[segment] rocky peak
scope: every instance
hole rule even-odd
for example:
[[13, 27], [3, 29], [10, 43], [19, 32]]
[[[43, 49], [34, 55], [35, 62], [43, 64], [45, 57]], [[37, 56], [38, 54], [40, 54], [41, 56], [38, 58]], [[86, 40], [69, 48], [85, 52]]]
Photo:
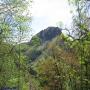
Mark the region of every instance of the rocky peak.
[[38, 45], [45, 43], [46, 41], [50, 41], [54, 38], [62, 33], [61, 30], [63, 30], [58, 27], [49, 27], [45, 29], [39, 32], [39, 33], [32, 37], [32, 38], [29, 44], [32, 45], [36, 44], [36, 41]]
[[37, 35], [41, 40], [42, 43], [46, 42], [44, 41], [49, 41], [56, 37], [56, 36], [61, 34], [61, 29], [57, 27], [49, 27], [45, 29], [38, 33]]

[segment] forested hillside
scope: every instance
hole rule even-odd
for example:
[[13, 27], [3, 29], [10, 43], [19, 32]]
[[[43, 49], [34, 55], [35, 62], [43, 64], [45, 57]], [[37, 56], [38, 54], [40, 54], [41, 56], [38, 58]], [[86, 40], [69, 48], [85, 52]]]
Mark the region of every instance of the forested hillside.
[[90, 90], [90, 20], [89, 11], [90, 4], [89, 0], [68, 0], [69, 4], [71, 7], [71, 12], [73, 16], [71, 25], [72, 24], [70, 28], [65, 27], [63, 28], [58, 27], [50, 26], [34, 35], [30, 40], [26, 42], [24, 37], [29, 35], [29, 34], [31, 19], [31, 15], [29, 15], [29, 8], [32, 2], [31, 0], [0, 0], [0, 90]]
[[[89, 64], [83, 61], [81, 61], [81, 58], [85, 58], [87, 56], [82, 56], [83, 52], [85, 53], [89, 53], [88, 45], [87, 48], [85, 47], [88, 43], [87, 44], [86, 39], [83, 43], [86, 45], [84, 46], [82, 46], [78, 39], [74, 41], [67, 36], [63, 35], [63, 33], [61, 33], [61, 29], [58, 28], [60, 31], [60, 33], [59, 33], [53, 37], [49, 41], [49, 37], [48, 40], [41, 43], [42, 38], [38, 37], [41, 35], [42, 37], [42, 34], [41, 32], [36, 35], [33, 38], [32, 36], [31, 42], [26, 43], [22, 44], [21, 45], [21, 50], [23, 54], [27, 57], [28, 64], [27, 64], [31, 70], [30, 73], [31, 74], [33, 79], [34, 79], [36, 80], [34, 81], [39, 83], [37, 84], [39, 89], [38, 90], [72, 90], [81, 90], [81, 86], [80, 88], [81, 82], [84, 90], [87, 86], [87, 88], [90, 88], [89, 83], [89, 78], [90, 72], [87, 71], [90, 69], [90, 68]], [[57, 33], [57, 28], [58, 27], [53, 27], [53, 30], [49, 26], [49, 29], [45, 29], [43, 32], [43, 33], [48, 34], [48, 33], [51, 34], [53, 33], [51, 32]], [[83, 50], [80, 48], [85, 48], [85, 51], [82, 52], [81, 50]], [[81, 81], [81, 77], [83, 77], [83, 80]], [[81, 68], [81, 63], [82, 65], [83, 68]], [[52, 32], [50, 31], [52, 30]], [[86, 81], [88, 80], [88, 82]], [[88, 76], [88, 79], [87, 78]]]

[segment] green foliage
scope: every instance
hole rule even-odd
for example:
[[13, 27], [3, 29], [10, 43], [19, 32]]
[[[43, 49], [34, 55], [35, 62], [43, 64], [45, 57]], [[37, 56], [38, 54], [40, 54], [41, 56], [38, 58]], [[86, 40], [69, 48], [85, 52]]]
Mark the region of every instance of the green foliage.
[[[28, 24], [30, 20], [28, 16], [25, 16], [23, 12], [27, 10], [28, 4], [27, 0], [12, 0], [6, 1], [8, 0], [4, 0], [0, 2], [2, 6], [1, 5], [2, 10], [0, 12], [1, 16], [0, 17], [0, 90], [2, 86], [3, 87], [16, 87], [20, 90], [27, 90], [31, 89], [40, 90], [89, 90], [90, 88], [90, 59], [90, 33], [87, 21], [86, 10], [86, 8], [84, 0], [69, 0], [70, 4], [71, 4], [75, 7], [75, 11], [76, 13], [73, 18], [73, 29], [75, 33], [73, 34], [76, 35], [77, 33], [77, 36], [73, 38], [69, 36], [64, 36], [62, 33], [61, 36], [58, 36], [51, 41], [48, 42], [42, 45], [41, 42], [40, 38], [38, 36], [34, 36], [29, 44], [25, 44], [25, 43], [20, 44], [21, 40], [22, 40], [22, 36], [25, 31], [29, 29]], [[18, 35], [19, 40], [19, 44], [15, 45], [14, 44], [13, 42], [12, 44], [8, 41], [12, 39], [13, 38], [9, 39], [7, 38], [14, 35], [13, 34], [16, 36]], [[7, 16], [9, 16], [9, 21], [7, 20], [8, 18]], [[7, 4], [7, 8], [4, 6]], [[35, 60], [32, 63], [31, 60]], [[3, 2], [5, 5], [2, 5]], [[15, 32], [16, 34], [13, 33]]]
[[[21, 52], [20, 50], [19, 52], [20, 47], [14, 43], [18, 41], [17, 39], [19, 39], [19, 42], [20, 44], [23, 31], [25, 34], [25, 30], [28, 30], [30, 28], [28, 24], [29, 22], [30, 24], [30, 20], [31, 20], [29, 16], [27, 16], [27, 13], [28, 5], [30, 5], [29, 1], [32, 1], [30, 0], [24, 0], [26, 1], [20, 0], [0, 0], [0, 90], [3, 87], [11, 87], [9, 88], [14, 87], [20, 87], [20, 89], [21, 89], [24, 83], [27, 85], [27, 82], [25, 82], [25, 79], [24, 75], [26, 74], [26, 68], [27, 70], [26, 61], [26, 57], [19, 53]], [[18, 47], [16, 50], [16, 46], [19, 47], [19, 49]], [[21, 82], [22, 80], [23, 82], [22, 84]], [[18, 49], [18, 53], [17, 50], [17, 49]], [[25, 16], [24, 14], [25, 12]], [[20, 85], [19, 83], [20, 82]]]
[[31, 41], [31, 46], [36, 46], [34, 47], [39, 46], [41, 45], [41, 41], [39, 37], [38, 36], [34, 36]]

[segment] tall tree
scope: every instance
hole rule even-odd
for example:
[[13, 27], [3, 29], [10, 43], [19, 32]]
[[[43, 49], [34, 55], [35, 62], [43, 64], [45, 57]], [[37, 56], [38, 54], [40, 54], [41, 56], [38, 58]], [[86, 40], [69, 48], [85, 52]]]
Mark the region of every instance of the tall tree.
[[28, 8], [30, 7], [31, 1], [32, 0], [0, 0], [0, 88], [3, 87], [10, 86], [11, 84], [11, 87], [16, 85], [17, 87], [17, 83], [19, 83], [17, 79], [20, 78], [19, 76], [21, 72], [20, 69], [20, 67], [21, 59], [22, 61], [26, 59], [23, 59], [24, 58], [19, 55], [21, 55], [20, 52], [20, 44], [19, 47], [19, 52], [18, 54], [16, 50], [15, 49], [15, 45], [14, 41], [15, 42], [21, 43], [23, 32], [26, 32], [24, 31], [30, 29], [29, 25], [31, 20], [31, 17], [29, 13]]
[[87, 0], [69, 0], [71, 6], [72, 5], [74, 6], [73, 23], [73, 28], [72, 26], [74, 34], [73, 41], [74, 49], [76, 46], [77, 50], [78, 55], [79, 53], [80, 59], [79, 57], [80, 63], [80, 67], [81, 65], [80, 70], [80, 90], [89, 90], [90, 88], [89, 82], [90, 82], [89, 72], [90, 66], [90, 62], [89, 58], [90, 56], [89, 52], [90, 54], [89, 50], [90, 51], [89, 47], [90, 43], [90, 29], [89, 24], [90, 20], [89, 17], [90, 17], [88, 13], [89, 9], [88, 7], [89, 5], [89, 1]]

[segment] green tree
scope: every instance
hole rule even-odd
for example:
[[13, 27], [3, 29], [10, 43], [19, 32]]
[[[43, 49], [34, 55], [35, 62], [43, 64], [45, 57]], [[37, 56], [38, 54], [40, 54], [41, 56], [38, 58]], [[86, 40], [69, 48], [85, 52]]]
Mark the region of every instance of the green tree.
[[[88, 13], [89, 9], [88, 7], [89, 1], [87, 0], [69, 0], [71, 6], [72, 5], [74, 6], [74, 10], [75, 12], [73, 18], [73, 27], [71, 27], [75, 29], [73, 29], [74, 35], [73, 40], [72, 47], [76, 49], [76, 53], [77, 52], [79, 56], [80, 68], [80, 74], [79, 72], [80, 76], [80, 80], [79, 78], [80, 82], [80, 90], [88, 90], [90, 89], [90, 85], [89, 84], [90, 80], [89, 73], [90, 73], [89, 71], [90, 67], [89, 60], [88, 56], [89, 58], [90, 56], [89, 52], [90, 48], [89, 50], [90, 39], [89, 32], [90, 34], [89, 21], [89, 17]], [[69, 36], [73, 37], [70, 35], [69, 35]]]
[[[25, 31], [26, 30], [30, 29], [29, 26], [29, 24], [31, 20], [30, 16], [28, 14], [28, 8], [31, 2], [31, 0], [23, 0], [25, 1], [21, 0], [0, 0], [0, 88], [5, 87], [13, 87], [13, 86], [17, 87], [20, 82], [21, 78], [25, 78], [23, 77], [25, 73], [22, 73], [23, 71], [22, 65], [25, 66], [25, 57], [22, 56], [20, 49], [20, 44], [19, 47], [19, 53], [17, 53], [15, 45], [14, 41], [15, 42], [21, 43], [22, 41], [22, 36]], [[20, 89], [19, 86], [18, 88]]]

